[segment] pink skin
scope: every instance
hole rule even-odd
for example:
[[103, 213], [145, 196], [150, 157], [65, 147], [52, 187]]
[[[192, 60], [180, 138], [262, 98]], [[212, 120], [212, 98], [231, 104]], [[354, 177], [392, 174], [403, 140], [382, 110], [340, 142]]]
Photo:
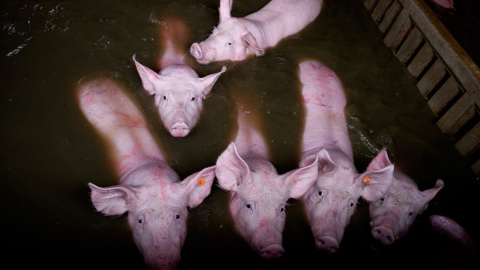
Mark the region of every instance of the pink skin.
[[347, 124], [344, 113], [346, 101], [342, 85], [335, 73], [325, 66], [317, 62], [311, 61], [305, 61], [300, 64], [300, 80], [302, 84], [302, 91], [306, 112], [305, 127], [302, 140], [303, 155], [300, 163], [300, 167], [311, 163], [313, 159], [318, 159], [318, 176], [315, 183], [303, 196], [307, 215], [314, 237], [316, 247], [328, 253], [335, 253], [339, 248], [339, 244], [342, 240], [345, 228], [356, 208], [357, 200], [361, 197], [369, 201], [377, 200], [386, 192], [392, 181], [393, 168], [384, 149], [370, 162], [377, 165], [363, 173], [358, 173], [354, 164], [351, 143], [348, 136]]
[[201, 64], [207, 64], [213, 61], [222, 61], [226, 60], [241, 61], [245, 59], [250, 55], [263, 55], [266, 48], [274, 46], [283, 38], [291, 35], [297, 33], [317, 17], [320, 12], [323, 0], [272, 0], [268, 4], [258, 11], [242, 18], [237, 18], [231, 17], [230, 13], [232, 8], [232, 0], [221, 0], [219, 9], [220, 17], [220, 22], [213, 32], [205, 41], [198, 43], [193, 43], [190, 48], [190, 52], [197, 60]]
[[452, 9], [452, 10], [456, 9], [454, 7], [454, 1], [452, 0], [433, 0], [431, 1], [438, 5], [442, 7], [448, 9]]
[[394, 179], [389, 189], [382, 198], [369, 204], [371, 222], [370, 223], [372, 228], [371, 232], [374, 238], [379, 240], [384, 245], [390, 245], [407, 234], [417, 216], [427, 209], [429, 203], [444, 186], [443, 180], [438, 179], [434, 187], [423, 191], [419, 191], [417, 186], [412, 179], [403, 173], [396, 169], [394, 172]]
[[447, 217], [438, 215], [433, 215], [429, 217], [429, 219], [432, 226], [433, 230], [445, 236], [455, 242], [460, 244], [465, 247], [470, 249], [476, 253], [478, 257], [478, 247], [469, 235], [464, 229], [463, 227], [453, 220]]
[[199, 172], [195, 173], [180, 181], [179, 176], [166, 164], [164, 157], [148, 129], [146, 121], [136, 106], [118, 85], [106, 79], [99, 79], [81, 85], [78, 90], [78, 96], [80, 107], [86, 118], [96, 129], [107, 144], [109, 149], [109, 156], [120, 179], [119, 185], [102, 188], [90, 183], [91, 195], [92, 202], [97, 210], [106, 215], [121, 215], [128, 211], [128, 221], [132, 230], [134, 240], [143, 256], [148, 267], [158, 269], [174, 269], [180, 260], [180, 251], [186, 236], [187, 207], [196, 207], [210, 194], [211, 186], [214, 180], [214, 166], [206, 168]]
[[269, 259], [281, 257], [285, 252], [282, 246], [282, 234], [285, 223], [285, 208], [288, 198], [300, 198], [314, 182], [318, 173], [317, 168], [317, 159], [304, 167], [279, 175], [274, 167], [268, 160], [268, 150], [260, 134], [250, 125], [251, 121], [246, 120], [249, 116], [239, 111], [239, 131], [236, 138], [219, 157], [216, 164], [216, 175], [221, 188], [231, 191], [229, 206], [236, 227], [240, 233], [257, 253], [264, 258]]
[[160, 61], [161, 71], [157, 73], [137, 62], [134, 54], [133, 58], [144, 88], [150, 95], [154, 95], [156, 105], [161, 119], [165, 126], [172, 136], [177, 137], [184, 137], [188, 135], [192, 128], [196, 125], [203, 106], [203, 101], [210, 92], [219, 77], [226, 69], [224, 66], [220, 72], [200, 78], [194, 70], [184, 64], [184, 56], [175, 50], [172, 40], [174, 34], [180, 35], [186, 31], [184, 25], [179, 21], [168, 21], [166, 30], [162, 29], [161, 33], [162, 39], [165, 44], [164, 55]]

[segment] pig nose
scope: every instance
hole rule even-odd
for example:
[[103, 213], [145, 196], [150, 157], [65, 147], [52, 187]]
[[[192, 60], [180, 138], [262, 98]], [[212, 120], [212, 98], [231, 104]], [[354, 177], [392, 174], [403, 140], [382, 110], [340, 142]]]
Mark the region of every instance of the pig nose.
[[278, 244], [271, 244], [260, 251], [261, 258], [262, 257], [266, 259], [273, 259], [282, 257], [285, 252], [282, 246]]
[[371, 230], [372, 235], [375, 239], [380, 240], [383, 245], [388, 245], [392, 244], [395, 240], [395, 238], [393, 232], [389, 227], [385, 226], [379, 226], [372, 228], [372, 232]]
[[170, 132], [172, 136], [177, 137], [185, 137], [189, 132], [190, 131], [189, 128], [184, 122], [180, 121], [176, 123], [170, 128]]
[[193, 43], [191, 46], [190, 51], [191, 55], [195, 57], [197, 59], [202, 59], [203, 57], [203, 53], [201, 48], [199, 44], [197, 43]]
[[330, 236], [320, 236], [315, 239], [315, 244], [317, 248], [317, 249], [322, 250], [328, 253], [328, 254], [332, 254], [338, 251], [339, 250], [339, 246], [338, 242], [334, 237]]

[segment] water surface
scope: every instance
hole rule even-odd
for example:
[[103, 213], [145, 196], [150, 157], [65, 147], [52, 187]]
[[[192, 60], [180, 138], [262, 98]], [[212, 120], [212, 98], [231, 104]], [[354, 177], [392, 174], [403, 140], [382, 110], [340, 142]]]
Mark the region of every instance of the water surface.
[[[448, 245], [428, 229], [427, 216], [433, 214], [447, 215], [459, 221], [476, 238], [478, 225], [472, 213], [478, 182], [466, 163], [436, 126], [434, 117], [415, 87], [415, 82], [382, 43], [382, 38], [360, 1], [342, 0], [326, 0], [321, 15], [302, 32], [284, 40], [264, 56], [239, 63], [220, 63], [205, 66], [191, 65], [201, 76], [219, 71], [222, 64], [227, 65], [227, 72], [222, 75], [208, 98], [199, 124], [187, 138], [171, 138], [161, 124], [151, 98], [143, 91], [131, 56], [135, 54], [141, 63], [157, 71], [161, 48], [157, 33], [163, 16], [175, 16], [185, 20], [190, 30], [189, 44], [206, 38], [218, 21], [218, 1], [208, 0], [149, 0], [21, 1], [7, 0], [1, 2], [0, 79], [3, 85], [0, 91], [0, 153], [0, 196], [3, 207], [1, 222], [2, 244], [7, 250], [0, 257], [4, 263], [65, 269], [70, 266], [143, 268], [143, 259], [132, 240], [125, 216], [114, 218], [97, 213], [90, 202], [88, 182], [103, 186], [115, 185], [118, 180], [108, 159], [104, 143], [80, 112], [76, 98], [76, 88], [80, 82], [104, 76], [116, 81], [133, 96], [147, 118], [160, 145], [168, 155], [170, 165], [183, 177], [212, 164], [228, 144], [235, 132], [234, 106], [241, 100], [246, 100], [245, 109], [258, 114], [273, 156], [272, 161], [280, 173], [295, 168], [298, 161], [303, 114], [297, 78], [297, 64], [304, 59], [316, 59], [333, 69], [342, 81], [348, 101], [346, 111], [357, 168], [362, 171], [381, 148], [387, 148], [392, 161], [415, 179], [422, 190], [432, 187], [439, 177], [447, 184], [407, 237], [391, 247], [383, 247], [370, 236], [366, 201], [359, 201], [359, 208], [347, 230], [339, 253], [330, 257], [316, 250], [299, 201], [289, 201], [284, 239], [285, 255], [281, 260], [267, 261], [260, 259], [236, 233], [226, 207], [228, 194], [215, 186], [205, 202], [190, 212], [189, 231], [182, 253], [181, 269], [190, 269], [202, 266], [221, 268], [226, 262], [230, 266], [300, 267], [314, 264], [319, 267], [333, 265], [350, 266], [359, 263], [380, 268], [388, 260], [408, 265], [407, 257], [425, 263], [436, 258], [434, 252], [448, 252]], [[232, 16], [243, 16], [258, 9], [269, 1], [245, 0], [235, 1]]]

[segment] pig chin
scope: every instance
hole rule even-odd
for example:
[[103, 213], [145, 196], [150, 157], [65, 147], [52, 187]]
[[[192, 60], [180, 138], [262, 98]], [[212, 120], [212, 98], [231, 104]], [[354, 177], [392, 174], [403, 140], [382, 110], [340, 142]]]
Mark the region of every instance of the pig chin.
[[179, 256], [165, 257], [155, 257], [150, 259], [146, 258], [145, 261], [145, 265], [150, 269], [176, 269], [178, 264], [180, 260], [180, 256], [178, 255]]

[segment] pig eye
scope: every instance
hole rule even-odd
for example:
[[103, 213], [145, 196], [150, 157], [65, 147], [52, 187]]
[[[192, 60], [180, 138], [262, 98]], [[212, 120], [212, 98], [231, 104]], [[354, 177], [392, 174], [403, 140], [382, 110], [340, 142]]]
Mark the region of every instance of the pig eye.
[[178, 214], [174, 216], [176, 217], [175, 218], [178, 220], [180, 217], [180, 215]]
[[411, 216], [413, 215], [413, 212], [409, 212], [408, 215]]
[[383, 204], [387, 199], [387, 195], [386, 195], [380, 199], [376, 201], [376, 204], [380, 205], [384, 205]]
[[352, 208], [355, 206], [355, 202], [353, 200], [349, 200], [348, 205], [351, 209]]
[[247, 217], [247, 216], [251, 215], [254, 210], [255, 206], [255, 203], [252, 201], [248, 201], [250, 202], [246, 202], [245, 206], [241, 212], [241, 213], [243, 217]]
[[139, 217], [137, 221], [139, 224], [144, 224], [145, 222], [144, 217]]
[[195, 101], [195, 97], [191, 97], [191, 101]]
[[230, 42], [226, 43], [230, 46], [232, 45], [232, 42]]
[[165, 94], [163, 97], [164, 100], [167, 100], [167, 96]]

